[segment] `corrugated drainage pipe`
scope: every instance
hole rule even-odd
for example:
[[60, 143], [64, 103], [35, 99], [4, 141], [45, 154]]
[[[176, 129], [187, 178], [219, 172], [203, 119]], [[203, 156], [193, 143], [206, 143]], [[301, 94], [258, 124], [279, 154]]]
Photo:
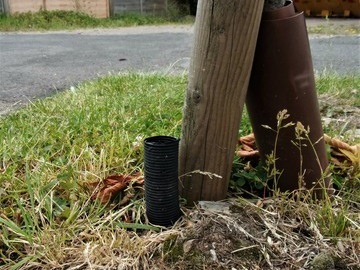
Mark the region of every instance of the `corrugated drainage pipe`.
[[144, 141], [144, 163], [145, 185], [145, 191], [146, 213], [149, 220], [152, 224], [168, 227], [174, 224], [180, 217], [181, 213], [179, 205], [178, 176], [178, 157], [179, 139], [167, 136], [156, 136], [147, 138]]
[[[318, 197], [330, 186], [329, 178], [325, 178], [323, 174], [328, 166], [328, 161], [325, 146], [318, 103], [316, 94], [313, 67], [305, 20], [303, 13], [296, 13], [292, 1], [287, 1], [285, 6], [276, 10], [264, 12], [260, 27], [253, 66], [246, 102], [247, 107], [262, 161], [265, 163], [271, 153], [276, 151], [275, 166], [278, 173], [276, 187], [281, 191], [293, 191], [304, 186], [308, 189], [313, 189]], [[303, 140], [299, 141], [295, 134], [295, 125], [281, 129], [278, 133], [264, 126], [277, 130], [277, 114], [285, 108], [290, 116], [282, 123], [301, 122], [305, 129], [309, 128], [309, 141], [305, 137], [305, 133], [302, 134]]]

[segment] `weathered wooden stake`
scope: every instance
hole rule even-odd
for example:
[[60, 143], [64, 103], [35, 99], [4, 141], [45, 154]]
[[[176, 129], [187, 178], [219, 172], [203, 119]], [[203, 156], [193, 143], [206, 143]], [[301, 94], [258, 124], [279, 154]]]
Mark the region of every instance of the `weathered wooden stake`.
[[240, 122], [251, 70], [264, 1], [244, 0], [201, 0], [198, 5], [197, 16], [195, 24], [195, 38], [189, 74], [189, 82], [185, 101], [179, 163], [180, 189], [182, 197], [187, 199], [188, 206], [199, 200], [220, 200], [226, 197]]

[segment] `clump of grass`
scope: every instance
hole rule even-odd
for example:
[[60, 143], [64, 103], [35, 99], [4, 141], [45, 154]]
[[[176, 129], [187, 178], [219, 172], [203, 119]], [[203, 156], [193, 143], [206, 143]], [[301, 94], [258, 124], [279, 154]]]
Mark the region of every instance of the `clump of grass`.
[[329, 135], [333, 137], [338, 137], [340, 136], [355, 144], [360, 142], [360, 137], [351, 136], [356, 130], [360, 129], [360, 120], [358, 116], [360, 112], [360, 76], [357, 74], [341, 75], [333, 73], [324, 72], [316, 75], [316, 87], [319, 94], [319, 102], [321, 114], [323, 118], [323, 123], [324, 131]]
[[[342, 189], [336, 192], [337, 197], [333, 196], [331, 186], [328, 181], [330, 174], [330, 168], [323, 169], [315, 148], [316, 144], [322, 141], [322, 138], [315, 142], [310, 139], [310, 127], [305, 128], [300, 122], [294, 123], [284, 121], [290, 116], [286, 109], [277, 113], [277, 124], [275, 128], [265, 125], [263, 127], [272, 131], [276, 134], [274, 144], [274, 148], [272, 152], [266, 156], [266, 164], [264, 167], [267, 172], [267, 176], [261, 180], [267, 188], [273, 191], [272, 197], [279, 202], [281, 202], [282, 206], [278, 204], [277, 213], [282, 214], [287, 211], [287, 207], [297, 207], [298, 217], [302, 216], [303, 221], [310, 226], [317, 226], [318, 234], [330, 238], [347, 237], [349, 230], [354, 224], [356, 228], [360, 225], [355, 221], [358, 214], [356, 208], [360, 202], [360, 194], [357, 190], [350, 190], [344, 184], [345, 180], [342, 181]], [[278, 144], [278, 138], [283, 129], [294, 127], [295, 140], [290, 142], [299, 150], [299, 157], [298, 188], [291, 193], [286, 192], [282, 193], [277, 190], [277, 183], [282, 173], [277, 166], [277, 161], [282, 158], [277, 155], [277, 149], [282, 146]], [[317, 160], [313, 166], [318, 167], [321, 173], [321, 177], [314, 183], [312, 187], [305, 188], [304, 183], [304, 176], [305, 170], [310, 168], [303, 168], [303, 147], [311, 148]], [[355, 175], [360, 173], [357, 164], [359, 160], [358, 156], [353, 166], [348, 169], [348, 178], [356, 170]], [[273, 186], [267, 186], [267, 179], [272, 179]], [[352, 182], [359, 182], [359, 178], [352, 176]], [[287, 198], [294, 199], [294, 204], [288, 201]], [[248, 172], [242, 172], [243, 175]], [[259, 171], [258, 167], [255, 171]], [[252, 172], [254, 176], [256, 172]], [[295, 179], [287, 179], [289, 181]], [[353, 233], [357, 234], [356, 230]], [[349, 196], [351, 193], [351, 200]]]
[[336, 96], [340, 97], [342, 102], [346, 101], [348, 105], [359, 107], [360, 105], [360, 74], [352, 74], [342, 75], [334, 73], [330, 73], [326, 72], [316, 74], [316, 89], [319, 94], [338, 95]]
[[[263, 230], [270, 233], [267, 237], [267, 245], [263, 247], [259, 239], [252, 234], [253, 243], [261, 250], [265, 261], [269, 267], [278, 269], [285, 268], [289, 260], [284, 258], [276, 261], [269, 258], [274, 257], [280, 258], [285, 252], [280, 255], [275, 255], [274, 252], [279, 251], [284, 247], [292, 251], [296, 262], [293, 266], [304, 267], [308, 264], [311, 269], [323, 269], [317, 265], [331, 265], [335, 268], [347, 267], [343, 260], [351, 258], [345, 254], [345, 245], [354, 247], [354, 250], [358, 250], [357, 243], [360, 225], [358, 221], [359, 214], [360, 196], [358, 189], [348, 189], [344, 186], [333, 195], [326, 178], [330, 177], [331, 168], [323, 169], [314, 146], [322, 140], [314, 142], [310, 139], [310, 127], [305, 128], [300, 122], [295, 123], [283, 121], [290, 117], [285, 109], [277, 114], [277, 123], [276, 127], [263, 126], [276, 133], [274, 144], [274, 149], [271, 154], [267, 155], [266, 163], [267, 177], [262, 180], [265, 184], [267, 179], [273, 179], [273, 186], [267, 187], [273, 191], [272, 198], [257, 199], [256, 205], [265, 213], [259, 215], [256, 224], [262, 224], [268, 228]], [[277, 155], [278, 141], [278, 137], [282, 130], [294, 126], [295, 140], [291, 142], [299, 149], [300, 160], [298, 183], [298, 189], [291, 192], [277, 192], [277, 182], [282, 173], [277, 166], [277, 160], [282, 158]], [[320, 167], [321, 176], [311, 187], [305, 188], [303, 184], [303, 173], [307, 170], [303, 166], [303, 147], [308, 147], [314, 152], [316, 159], [314, 166]], [[308, 246], [306, 254], [301, 252], [296, 255], [294, 254], [302, 248], [290, 248], [295, 242], [300, 240], [295, 232], [289, 233], [284, 237], [280, 236], [288, 229], [281, 227], [288, 222], [293, 223], [291, 227], [303, 237], [301, 246]], [[323, 248], [317, 249], [307, 242], [306, 238], [318, 239], [317, 248], [327, 242], [326, 255]], [[349, 269], [358, 269], [351, 267], [360, 263], [356, 255], [348, 265]], [[308, 255], [311, 248], [317, 256], [309, 257], [300, 266], [296, 264], [301, 261]], [[358, 164], [354, 164], [353, 168], [349, 168], [347, 172], [352, 173]], [[276, 249], [268, 248], [276, 242]], [[353, 180], [359, 183], [359, 178]], [[230, 224], [237, 224], [233, 220]], [[252, 212], [248, 208], [247, 213]], [[358, 168], [356, 174], [360, 173]]]
[[174, 23], [190, 23], [194, 21], [191, 18], [174, 13], [165, 14], [160, 16], [130, 13], [116, 16], [109, 18], [96, 18], [81, 12], [55, 10], [57, 11], [41, 11], [34, 13], [29, 12], [25, 13], [13, 14], [15, 15], [0, 14], [0, 31], [27, 31], [60, 30], [67, 30], [83, 28], [108, 28], [145, 25], [156, 25]]

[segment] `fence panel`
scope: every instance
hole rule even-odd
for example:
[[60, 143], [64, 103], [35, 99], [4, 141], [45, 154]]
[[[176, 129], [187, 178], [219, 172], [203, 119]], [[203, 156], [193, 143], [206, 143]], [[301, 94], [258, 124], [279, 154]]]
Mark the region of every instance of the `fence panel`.
[[[5, 11], [11, 13], [9, 14], [28, 12], [36, 12], [40, 10], [55, 10], [76, 11], [80, 11], [100, 18], [104, 18], [109, 16], [109, 0], [27, 0], [0, 0], [4, 3]], [[6, 8], [5, 1], [7, 1], [8, 8]]]
[[167, 8], [167, 1], [161, 0], [142, 0], [142, 12], [146, 13], [157, 14], [161, 14], [166, 12]]
[[37, 12], [44, 8], [43, 5], [43, 0], [26, 0], [28, 1], [20, 0], [8, 0], [8, 11], [10, 14], [28, 12]]
[[109, 0], [91, 0], [93, 1], [87, 0], [77, 0], [78, 4], [78, 10], [82, 11], [96, 17], [100, 18], [104, 18], [109, 17]]
[[58, 10], [73, 11], [77, 10], [77, 8], [76, 1], [72, 0], [46, 0], [44, 2], [46, 6], [45, 9], [50, 11], [53, 10]]
[[111, 0], [110, 5], [111, 11], [111, 15], [118, 15], [126, 13], [134, 13], [147, 14], [158, 15], [166, 13], [167, 9], [167, 4], [168, 0]]
[[141, 0], [112, 0], [111, 3], [111, 5], [112, 15], [116, 15], [126, 13], [138, 12], [141, 11]]

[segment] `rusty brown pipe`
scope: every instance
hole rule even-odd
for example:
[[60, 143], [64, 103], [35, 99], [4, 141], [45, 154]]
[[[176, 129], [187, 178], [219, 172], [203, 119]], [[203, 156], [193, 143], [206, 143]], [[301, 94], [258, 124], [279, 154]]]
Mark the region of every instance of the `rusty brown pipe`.
[[[286, 5], [280, 9], [264, 12], [260, 27], [253, 66], [246, 102], [247, 107], [262, 161], [266, 161], [267, 157], [275, 148], [276, 133], [262, 126], [266, 125], [276, 130], [277, 124], [276, 117], [279, 111], [286, 109], [291, 116], [284, 122], [300, 122], [306, 127], [310, 128], [309, 136], [314, 148], [310, 147], [310, 143], [303, 141], [308, 146], [302, 146], [301, 151], [292, 143], [296, 140], [294, 126], [281, 129], [276, 147], [276, 169], [283, 174], [278, 176], [277, 187], [282, 191], [293, 191], [299, 188], [299, 174], [303, 175], [303, 182], [308, 189], [315, 188], [317, 195], [321, 193], [320, 179], [324, 179], [323, 174], [328, 164], [323, 134], [314, 78], [313, 67], [305, 20], [303, 13], [296, 13], [292, 1], [287, 1]], [[325, 177], [325, 187], [329, 187], [329, 179]]]

